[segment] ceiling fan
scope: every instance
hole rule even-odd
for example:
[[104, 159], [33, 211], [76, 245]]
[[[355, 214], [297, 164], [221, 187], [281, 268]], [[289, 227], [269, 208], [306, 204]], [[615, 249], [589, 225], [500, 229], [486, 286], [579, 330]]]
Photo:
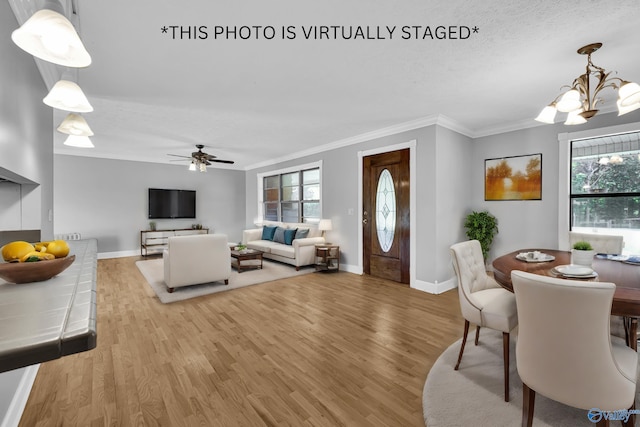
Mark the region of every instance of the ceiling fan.
[[183, 161], [185, 158], [191, 161], [189, 168], [190, 170], [194, 170], [198, 169], [202, 172], [206, 172], [206, 166], [211, 165], [211, 162], [223, 163], [228, 164], [234, 164], [235, 161], [218, 159], [216, 156], [203, 152], [204, 145], [198, 143], [195, 147], [199, 150], [191, 153], [191, 156], [187, 156], [171, 154], [167, 154], [170, 156], [179, 157], [183, 158], [175, 161]]

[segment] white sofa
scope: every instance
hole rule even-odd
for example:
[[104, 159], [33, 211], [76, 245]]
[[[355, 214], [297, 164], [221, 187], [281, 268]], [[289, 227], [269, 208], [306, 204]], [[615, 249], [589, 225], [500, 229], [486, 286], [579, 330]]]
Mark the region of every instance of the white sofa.
[[[271, 259], [289, 264], [295, 266], [297, 271], [302, 266], [315, 264], [315, 245], [326, 242], [316, 224], [302, 223], [294, 223], [264, 222], [263, 227], [252, 229], [244, 230], [242, 241], [248, 248], [263, 251], [263, 258]], [[309, 230], [307, 237], [299, 238], [295, 238], [288, 244], [276, 241], [262, 239], [264, 226], [274, 227], [280, 227], [286, 230]]]
[[204, 234], [202, 235], [192, 235], [174, 236], [168, 238], [168, 248], [163, 251], [164, 273], [164, 279], [170, 293], [177, 287], [220, 281], [224, 281], [226, 286], [231, 275], [230, 251], [226, 235], [220, 234]]

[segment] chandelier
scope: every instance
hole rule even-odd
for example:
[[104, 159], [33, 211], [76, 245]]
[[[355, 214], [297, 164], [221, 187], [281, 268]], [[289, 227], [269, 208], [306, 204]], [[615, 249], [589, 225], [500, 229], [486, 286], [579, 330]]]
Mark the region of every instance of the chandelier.
[[575, 125], [584, 123], [598, 113], [597, 104], [602, 101], [598, 96], [602, 90], [609, 87], [618, 90], [618, 97], [617, 104], [619, 116], [640, 108], [640, 85], [617, 77], [610, 77], [611, 73], [593, 64], [590, 55], [601, 47], [603, 43], [593, 43], [580, 48], [576, 52], [582, 55], [587, 55], [587, 61], [586, 72], [575, 79], [571, 86], [567, 85], [562, 88], [569, 88], [559, 95], [548, 105], [542, 110], [535, 120], [553, 125], [557, 111], [568, 113], [565, 125]]

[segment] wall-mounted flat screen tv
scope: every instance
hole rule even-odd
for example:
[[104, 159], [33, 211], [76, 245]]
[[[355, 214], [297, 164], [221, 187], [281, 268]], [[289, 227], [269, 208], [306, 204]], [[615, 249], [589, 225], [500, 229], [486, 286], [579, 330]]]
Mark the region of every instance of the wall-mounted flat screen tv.
[[196, 218], [196, 191], [192, 190], [182, 190], [164, 189], [148, 188], [148, 199], [149, 203], [148, 216], [149, 219], [186, 218]]

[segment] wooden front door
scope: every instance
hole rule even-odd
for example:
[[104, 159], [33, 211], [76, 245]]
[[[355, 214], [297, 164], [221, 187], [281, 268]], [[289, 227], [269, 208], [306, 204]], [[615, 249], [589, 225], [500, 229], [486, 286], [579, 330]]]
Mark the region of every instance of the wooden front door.
[[410, 196], [409, 149], [395, 151], [363, 157], [363, 273], [407, 284], [410, 282], [409, 272], [410, 260]]

